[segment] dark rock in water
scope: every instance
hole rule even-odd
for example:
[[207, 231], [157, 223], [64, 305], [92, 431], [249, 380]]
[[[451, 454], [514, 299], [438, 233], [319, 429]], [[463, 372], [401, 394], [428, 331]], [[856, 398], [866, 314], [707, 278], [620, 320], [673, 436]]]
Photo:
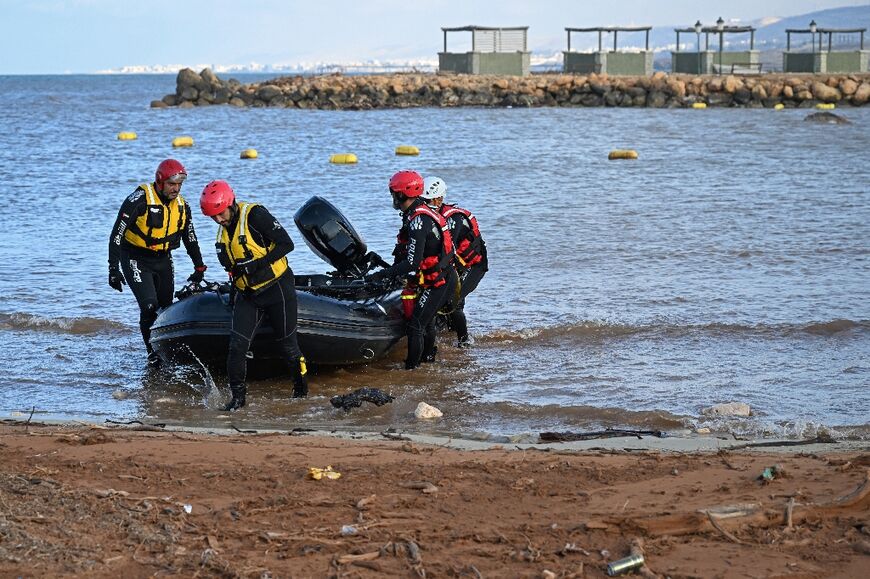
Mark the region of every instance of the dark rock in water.
[[395, 398], [387, 394], [376, 388], [363, 387], [348, 394], [334, 396], [329, 400], [334, 407], [346, 410], [361, 406], [363, 402], [369, 402], [379, 406], [392, 402]]
[[804, 120], [809, 122], [833, 124], [850, 124], [850, 121], [844, 117], [828, 112], [816, 112], [807, 116]]

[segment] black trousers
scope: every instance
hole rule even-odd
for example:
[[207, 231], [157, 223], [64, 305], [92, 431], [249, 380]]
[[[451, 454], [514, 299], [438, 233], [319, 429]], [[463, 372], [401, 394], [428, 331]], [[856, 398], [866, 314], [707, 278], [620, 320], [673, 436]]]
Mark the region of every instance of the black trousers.
[[435, 318], [439, 309], [443, 307], [455, 293], [458, 278], [454, 269], [449, 267], [445, 285], [438, 287], [425, 288], [415, 302], [414, 310], [407, 326], [408, 340], [408, 355], [405, 362], [406, 369], [412, 369], [418, 366], [422, 360], [434, 354], [436, 334]]
[[120, 264], [125, 280], [137, 300], [140, 310], [139, 324], [141, 333], [148, 352], [152, 352], [150, 341], [151, 327], [157, 316], [158, 310], [170, 306], [173, 300], [174, 286], [174, 268], [170, 252], [159, 254], [145, 250], [126, 249], [122, 247], [120, 254]]
[[247, 364], [246, 355], [257, 329], [264, 318], [267, 318], [284, 353], [292, 376], [297, 380], [300, 376], [300, 368], [299, 359], [303, 356], [298, 344], [297, 327], [297, 301], [293, 273], [288, 269], [276, 282], [258, 293], [250, 294], [239, 292], [236, 296], [234, 305], [232, 325], [227, 362], [227, 371], [230, 386], [239, 386], [245, 383]]
[[486, 260], [479, 262], [463, 272], [459, 277], [461, 285], [459, 302], [455, 305], [453, 312], [449, 316], [450, 327], [454, 329], [460, 342], [468, 338], [467, 321], [464, 312], [465, 298], [478, 286], [488, 269]]

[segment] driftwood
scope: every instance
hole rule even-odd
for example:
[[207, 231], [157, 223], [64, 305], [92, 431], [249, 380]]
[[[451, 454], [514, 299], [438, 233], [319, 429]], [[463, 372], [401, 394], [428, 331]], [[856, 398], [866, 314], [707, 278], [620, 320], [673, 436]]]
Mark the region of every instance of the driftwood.
[[792, 498], [784, 508], [766, 508], [756, 504], [745, 504], [706, 509], [691, 513], [681, 513], [631, 519], [615, 519], [609, 520], [613, 525], [627, 524], [637, 527], [649, 536], [674, 536], [717, 531], [733, 541], [740, 541], [725, 529], [725, 525], [733, 523], [763, 527], [800, 524], [803, 520], [834, 516], [870, 508], [870, 471], [867, 471], [863, 482], [852, 492], [824, 503], [796, 504]]

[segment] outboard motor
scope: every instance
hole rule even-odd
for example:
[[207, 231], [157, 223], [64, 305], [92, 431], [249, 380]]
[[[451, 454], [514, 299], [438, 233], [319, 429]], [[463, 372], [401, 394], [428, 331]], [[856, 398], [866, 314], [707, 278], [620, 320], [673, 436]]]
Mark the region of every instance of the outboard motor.
[[355, 229], [340, 211], [328, 201], [319, 196], [313, 196], [294, 214], [294, 220], [306, 243], [315, 254], [336, 268], [338, 275], [348, 277], [358, 277], [364, 275], [374, 265], [383, 261], [373, 253], [366, 253], [367, 246]]

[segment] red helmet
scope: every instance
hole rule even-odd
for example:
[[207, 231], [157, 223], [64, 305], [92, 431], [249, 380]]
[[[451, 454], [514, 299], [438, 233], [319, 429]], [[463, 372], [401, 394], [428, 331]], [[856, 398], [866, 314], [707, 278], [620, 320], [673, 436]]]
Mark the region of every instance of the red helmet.
[[202, 213], [207, 216], [212, 217], [221, 213], [235, 203], [235, 196], [233, 190], [227, 182], [222, 180], [214, 180], [205, 186], [201, 195], [200, 204]]
[[176, 183], [181, 183], [187, 178], [187, 173], [183, 165], [178, 161], [174, 159], [166, 159], [159, 164], [155, 174], [155, 182], [161, 189], [165, 182]]
[[424, 181], [422, 176], [417, 171], [404, 170], [393, 175], [389, 183], [389, 192], [403, 195], [410, 198], [414, 198], [419, 196], [423, 193]]

